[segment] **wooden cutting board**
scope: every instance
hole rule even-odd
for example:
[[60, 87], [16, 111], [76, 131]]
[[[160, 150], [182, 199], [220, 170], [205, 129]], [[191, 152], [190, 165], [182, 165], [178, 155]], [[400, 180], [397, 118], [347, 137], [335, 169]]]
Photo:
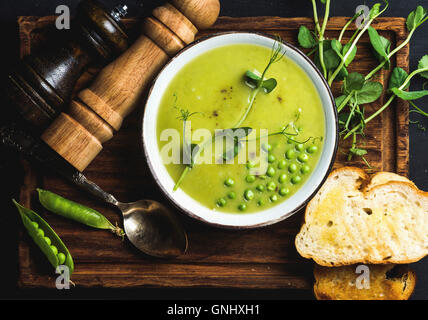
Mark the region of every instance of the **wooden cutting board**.
[[[243, 231], [217, 229], [193, 220], [177, 211], [189, 235], [190, 245], [187, 254], [173, 260], [159, 260], [141, 254], [127, 241], [122, 241], [109, 232], [92, 229], [50, 214], [39, 205], [35, 192], [36, 187], [44, 188], [101, 211], [112, 221], [122, 222], [118, 212], [91, 198], [57, 176], [40, 171], [24, 161], [25, 180], [20, 197], [21, 203], [41, 214], [59, 234], [73, 255], [76, 267], [72, 280], [80, 287], [211, 287], [234, 288], [285, 288], [310, 289], [312, 285], [312, 262], [301, 258], [295, 250], [294, 239], [300, 227], [302, 212], [278, 224], [260, 229]], [[152, 178], [140, 148], [139, 137], [140, 109], [125, 121], [120, 132], [105, 145], [105, 149], [85, 171], [86, 176], [123, 202], [146, 198], [166, 202]], [[368, 149], [367, 159], [375, 171], [386, 170], [408, 175], [409, 140], [408, 133], [408, 104], [398, 100], [377, 119], [369, 123], [366, 136], [361, 146]], [[213, 28], [202, 33], [199, 37], [219, 32], [234, 30], [256, 31], [279, 35], [286, 41], [296, 44], [298, 26], [303, 25], [313, 28], [312, 18], [253, 17], [249, 18], [221, 17]], [[21, 228], [19, 247], [19, 286], [24, 287], [55, 287], [55, 275], [51, 267]], [[47, 31], [54, 21], [54, 17], [19, 17], [22, 56], [28, 54], [47, 40]], [[374, 25], [381, 35], [391, 40], [393, 48], [407, 37], [404, 18], [379, 18]], [[360, 42], [357, 56], [349, 69], [366, 74], [377, 64], [371, 53], [371, 48], [367, 35]], [[329, 21], [327, 37], [337, 37], [340, 29], [349, 18], [337, 17]], [[407, 46], [393, 58], [392, 64], [409, 70], [409, 47]], [[341, 143], [335, 167], [350, 165], [365, 167], [363, 161], [347, 162], [341, 149], [347, 146]], [[91, 68], [78, 83], [76, 90], [82, 88], [96, 72], [97, 68]], [[385, 96], [367, 108], [368, 114], [384, 103]], [[387, 84], [389, 71], [383, 71], [377, 80]], [[133, 26], [137, 22], [133, 20], [127, 20], [126, 25]], [[333, 89], [337, 95], [339, 87], [338, 83]], [[352, 30], [344, 38], [351, 36]]]

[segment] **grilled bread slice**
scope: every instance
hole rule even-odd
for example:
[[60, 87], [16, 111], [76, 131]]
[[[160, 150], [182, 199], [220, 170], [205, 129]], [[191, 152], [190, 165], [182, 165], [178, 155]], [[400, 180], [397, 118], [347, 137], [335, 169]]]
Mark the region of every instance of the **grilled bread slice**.
[[416, 281], [415, 273], [409, 269], [407, 265], [368, 265], [369, 275], [370, 281], [365, 286], [363, 282], [358, 279], [361, 275], [355, 271], [358, 265], [328, 268], [315, 265], [314, 272], [315, 281], [314, 288], [315, 297], [319, 300], [405, 300], [409, 299], [415, 287]]
[[297, 250], [303, 257], [314, 260], [317, 264], [325, 266], [339, 266], [359, 263], [376, 264], [385, 264], [392, 263], [396, 264], [416, 262], [428, 254], [428, 193], [418, 190], [413, 183], [394, 174], [386, 173], [379, 173], [370, 180], [368, 176], [361, 168], [345, 167], [331, 173], [327, 180], [316, 196], [308, 204], [305, 214], [305, 222], [295, 240]]
[[384, 184], [393, 181], [399, 181], [406, 182], [416, 187], [416, 185], [410, 180], [404, 177], [394, 173], [386, 172], [380, 172], [375, 174], [371, 177], [370, 184], [366, 186], [365, 191], [369, 191], [372, 188], [378, 185]]

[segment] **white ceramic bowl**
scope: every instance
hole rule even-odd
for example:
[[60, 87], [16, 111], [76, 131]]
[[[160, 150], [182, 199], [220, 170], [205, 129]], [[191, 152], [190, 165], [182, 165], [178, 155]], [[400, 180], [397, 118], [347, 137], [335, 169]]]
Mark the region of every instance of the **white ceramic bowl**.
[[168, 198], [179, 208], [190, 216], [210, 224], [221, 227], [242, 229], [253, 228], [273, 224], [289, 217], [300, 209], [314, 196], [325, 180], [332, 167], [337, 149], [338, 137], [338, 125], [336, 108], [330, 88], [321, 74], [315, 66], [303, 53], [293, 46], [287, 43], [282, 43], [287, 56], [303, 69], [313, 82], [321, 98], [325, 117], [325, 125], [324, 146], [318, 164], [305, 184], [293, 195], [288, 199], [274, 207], [255, 213], [239, 214], [225, 213], [212, 210], [200, 204], [180, 189], [173, 192], [175, 182], [170, 176], [162, 162], [157, 140], [157, 117], [161, 100], [169, 84], [184, 66], [200, 55], [212, 49], [231, 44], [251, 44], [263, 46], [271, 49], [275, 39], [269, 36], [256, 33], [230, 32], [214, 35], [197, 41], [180, 52], [165, 66], [156, 79], [149, 94], [144, 113], [142, 127], [143, 148], [151, 171], [157, 183]]

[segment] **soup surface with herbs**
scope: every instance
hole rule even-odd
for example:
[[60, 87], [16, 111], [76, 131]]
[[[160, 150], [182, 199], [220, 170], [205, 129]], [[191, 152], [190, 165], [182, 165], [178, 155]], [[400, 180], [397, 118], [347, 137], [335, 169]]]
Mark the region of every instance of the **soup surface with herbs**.
[[157, 136], [160, 152], [167, 170], [176, 184], [174, 190], [181, 189], [201, 204], [211, 209], [231, 213], [248, 213], [264, 210], [287, 200], [304, 184], [316, 166], [323, 147], [323, 137], [325, 133], [324, 115], [320, 98], [314, 85], [305, 72], [282, 52], [282, 48], [277, 42], [272, 49], [256, 45], [229, 45], [217, 48], [200, 55], [182, 68], [168, 86], [161, 101], [157, 122]]

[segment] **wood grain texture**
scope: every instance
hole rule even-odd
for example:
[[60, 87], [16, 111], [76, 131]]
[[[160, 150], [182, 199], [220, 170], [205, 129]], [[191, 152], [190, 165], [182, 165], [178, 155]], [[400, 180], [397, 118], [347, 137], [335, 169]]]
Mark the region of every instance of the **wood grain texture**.
[[197, 0], [171, 0], [171, 3], [193, 23], [198, 30], [206, 29], [212, 26], [217, 19], [220, 11], [220, 0], [203, 0], [205, 1]]
[[105, 122], [98, 121], [99, 116], [95, 112], [90, 109], [85, 107], [81, 102], [77, 100], [73, 100], [70, 104], [68, 111], [68, 114], [74, 119], [85, 127], [99, 142], [103, 143], [109, 140], [113, 137], [113, 128]]
[[198, 31], [194, 25], [177, 9], [167, 2], [165, 5], [155, 8], [152, 13], [154, 17], [155, 17], [166, 26], [179, 37], [184, 43], [188, 44], [194, 41], [195, 36]]
[[[87, 167], [91, 160], [93, 152], [98, 154], [102, 149], [102, 145], [98, 139], [88, 131], [77, 121], [66, 113], [61, 113], [52, 123], [47, 130], [45, 130], [41, 136], [42, 140], [49, 144], [50, 146], [66, 160], [74, 165], [77, 170], [82, 171]], [[80, 143], [76, 144], [76, 140]]]
[[[118, 212], [93, 199], [53, 174], [40, 172], [26, 164], [25, 183], [21, 191], [21, 202], [42, 215], [59, 234], [72, 253], [76, 266], [73, 280], [80, 287], [213, 287], [236, 288], [292, 288], [312, 290], [312, 263], [300, 257], [294, 248], [294, 239], [300, 227], [302, 216], [301, 212], [275, 225], [255, 230], [239, 231], [216, 229], [193, 220], [177, 211], [189, 235], [190, 244], [188, 253], [174, 260], [167, 261], [150, 258], [137, 252], [127, 241], [122, 242], [111, 233], [91, 229], [53, 215], [42, 209], [35, 196], [35, 187], [42, 187], [101, 211], [112, 221], [121, 221]], [[132, 201], [145, 197], [167, 203], [153, 180], [139, 146], [139, 125], [141, 113], [141, 107], [125, 121], [121, 130], [114, 138], [106, 143], [102, 152], [85, 171], [86, 176], [123, 201]], [[408, 126], [408, 104], [395, 100], [388, 111], [368, 125], [366, 138], [361, 145], [369, 150], [368, 160], [375, 170], [391, 170], [404, 175], [408, 175], [408, 155], [409, 149]], [[313, 26], [311, 18], [281, 18], [277, 17], [237, 18], [221, 17], [214, 27], [201, 33], [198, 37], [229, 30], [258, 31], [273, 34], [279, 34], [288, 42], [296, 45], [297, 29], [300, 25]], [[19, 286], [24, 287], [55, 287], [55, 275], [49, 265], [22, 231], [19, 247]], [[22, 44], [21, 52], [28, 53], [43, 37], [43, 28], [53, 23], [53, 18], [30, 18], [19, 18], [23, 27], [21, 36]], [[406, 37], [405, 21], [401, 18], [379, 18], [375, 25], [381, 35], [391, 40], [394, 47]], [[367, 72], [377, 64], [372, 56], [368, 36], [363, 36], [355, 62], [351, 66], [351, 71]], [[327, 37], [337, 37], [338, 31], [347, 19], [343, 17], [330, 19]], [[405, 47], [393, 60], [392, 64], [408, 69], [409, 48]], [[79, 82], [76, 91], [89, 82], [96, 69], [91, 69]], [[367, 106], [367, 115], [377, 109], [386, 98], [382, 97], [380, 101]], [[344, 166], [346, 158], [339, 150], [335, 167]], [[382, 71], [377, 79], [385, 84], [389, 77], [389, 71]], [[360, 160], [346, 164], [365, 167]], [[336, 95], [341, 85], [337, 84], [333, 88]], [[136, 21], [128, 20], [127, 25], [133, 25]], [[352, 30], [346, 36], [351, 37]]]
[[178, 36], [162, 23], [155, 19], [149, 17], [144, 20], [142, 31], [146, 35], [161, 48], [172, 58], [178, 51], [182, 49], [185, 45]]
[[[85, 128], [86, 120], [77, 130], [84, 128], [88, 132], [73, 136], [74, 127], [69, 126], [73, 123], [69, 121], [60, 122], [66, 117], [61, 117], [55, 121], [55, 126], [48, 127], [42, 136], [43, 140], [79, 171], [83, 171], [99, 153], [99, 148], [93, 148], [94, 144], [88, 143], [87, 135], [92, 135], [95, 140], [100, 136], [106, 137], [104, 132], [92, 134], [93, 131], [106, 125], [111, 125], [114, 129], [119, 130], [123, 119], [136, 108], [142, 97], [142, 94], [148, 87], [166, 61], [186, 45], [173, 30], [179, 31], [188, 40], [192, 39], [180, 31], [184, 30], [192, 32], [190, 19], [202, 29], [212, 26], [217, 18], [219, 11], [219, 0], [181, 0], [175, 3], [176, 9], [171, 4], [167, 4], [154, 10], [152, 17], [146, 17], [142, 24], [142, 34], [128, 50], [102, 70], [96, 78], [91, 86], [79, 94], [79, 98], [85, 107], [91, 109], [100, 117], [92, 119], [101, 123], [91, 127]], [[57, 145], [58, 142], [64, 142], [64, 145]], [[155, 18], [157, 14], [162, 20]], [[192, 31], [199, 31], [194, 27]]]

